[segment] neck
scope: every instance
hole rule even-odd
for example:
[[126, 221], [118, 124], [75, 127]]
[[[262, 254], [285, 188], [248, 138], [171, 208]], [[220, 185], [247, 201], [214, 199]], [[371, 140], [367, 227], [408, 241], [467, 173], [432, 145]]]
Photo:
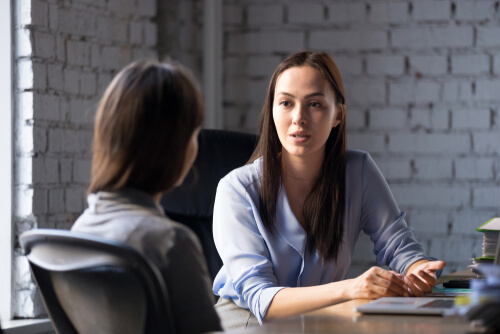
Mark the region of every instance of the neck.
[[160, 204], [161, 199], [163, 194], [161, 191], [160, 193], [158, 193], [154, 195], [153, 196], [153, 200], [156, 202], [154, 203]]
[[285, 182], [289, 182], [307, 184], [312, 187], [317, 178], [318, 177], [323, 160], [323, 154], [317, 154], [313, 156], [302, 157], [292, 156], [283, 151], [282, 153], [283, 177]]

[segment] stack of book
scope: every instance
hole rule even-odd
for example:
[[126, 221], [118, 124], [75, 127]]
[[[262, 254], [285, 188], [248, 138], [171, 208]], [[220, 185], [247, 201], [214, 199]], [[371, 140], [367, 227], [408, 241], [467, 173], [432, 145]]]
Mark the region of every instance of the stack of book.
[[495, 257], [500, 229], [500, 218], [492, 218], [482, 225], [475, 230], [483, 233], [483, 241], [482, 256], [475, 258], [473, 261], [474, 264], [487, 263], [493, 263]]

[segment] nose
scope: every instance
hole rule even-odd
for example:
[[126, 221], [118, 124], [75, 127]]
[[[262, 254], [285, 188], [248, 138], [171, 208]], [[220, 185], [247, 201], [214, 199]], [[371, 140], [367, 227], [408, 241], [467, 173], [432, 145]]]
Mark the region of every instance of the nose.
[[296, 108], [294, 109], [292, 118], [293, 124], [299, 125], [303, 125], [307, 123], [307, 106], [301, 104], [297, 104]]

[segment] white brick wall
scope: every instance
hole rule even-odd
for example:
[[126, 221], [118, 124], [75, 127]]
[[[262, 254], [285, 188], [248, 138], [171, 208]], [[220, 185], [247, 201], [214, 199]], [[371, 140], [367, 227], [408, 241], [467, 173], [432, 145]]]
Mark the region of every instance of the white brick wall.
[[489, 109], [479, 109], [474, 110], [462, 108], [457, 108], [451, 111], [452, 119], [452, 129], [463, 130], [489, 130], [492, 124], [491, 113]]
[[[409, 19], [409, 3], [401, 1], [402, 2], [389, 2], [387, 3], [383, 2], [379, 3], [371, 2], [370, 5], [369, 18], [369, 22], [376, 23], [406, 23]], [[343, 20], [349, 21], [349, 16]]]
[[[202, 78], [203, 34], [202, 26], [203, 20], [203, 0], [171, 0], [167, 1], [145, 1], [145, 3], [156, 2], [158, 19], [157, 24], [158, 43], [157, 48], [160, 59], [167, 57], [174, 59], [191, 68], [200, 81], [203, 82]], [[234, 2], [223, 5], [223, 21], [228, 27], [242, 24], [248, 13], [247, 6], [243, 6], [240, 2]], [[225, 43], [227, 43], [227, 36], [224, 36]]]
[[449, 21], [451, 14], [451, 2], [446, 0], [433, 0], [429, 1], [423, 0], [418, 1], [413, 1], [413, 19], [417, 21]]
[[438, 180], [440, 181], [451, 180], [453, 175], [452, 162], [452, 158], [417, 158], [413, 160], [414, 176], [417, 180], [429, 180], [434, 181]]
[[448, 69], [447, 60], [446, 56], [442, 55], [411, 55], [409, 58], [410, 68], [413, 73], [423, 75], [429, 76], [442, 75], [446, 74]]
[[369, 111], [369, 125], [370, 129], [376, 130], [399, 129], [406, 126], [408, 117], [407, 114], [408, 112], [405, 110], [397, 108], [374, 108]]
[[277, 25], [283, 22], [284, 13], [283, 6], [279, 4], [273, 4], [269, 5], [265, 4], [258, 4], [254, 5], [249, 5], [247, 11], [248, 18], [248, 22], [252, 24], [257, 26], [264, 25]]
[[407, 158], [381, 158], [376, 160], [376, 162], [381, 171], [387, 180], [390, 181], [405, 180], [410, 178], [412, 174], [412, 170], [411, 163]]
[[395, 28], [392, 32], [392, 46], [396, 48], [402, 48], [414, 50], [418, 50], [430, 48], [449, 48], [472, 47], [474, 38], [474, 32], [472, 27], [454, 26], [443, 27], [437, 26], [428, 27], [426, 26], [421, 26], [413, 28]]
[[288, 6], [288, 22], [292, 23], [305, 24], [316, 24], [324, 22], [325, 14], [324, 16], [325, 10], [324, 5], [311, 3], [293, 4], [293, 3]]
[[355, 101], [353, 104], [354, 106], [361, 105], [372, 104], [377, 105], [381, 105], [385, 103], [386, 97], [386, 87], [373, 80], [366, 80], [360, 79], [355, 81], [346, 81], [353, 89], [346, 91], [347, 99]]
[[[340, 3], [332, 4], [327, 6], [328, 14], [328, 21], [332, 23], [351, 23], [351, 24], [365, 21], [366, 9], [366, 4], [362, 3], [351, 3], [348, 2], [344, 3]], [[317, 6], [314, 10], [318, 12]]]
[[500, 74], [500, 55], [495, 55], [493, 58], [493, 73], [496, 74]]
[[[69, 228], [85, 207], [85, 195], [90, 173], [90, 155], [94, 112], [98, 99], [116, 71], [134, 59], [134, 55], [149, 55], [156, 58], [157, 27], [153, 20], [156, 15], [156, 0], [126, 1], [111, 0], [107, 2], [91, 1], [16, 0], [15, 31], [17, 83], [16, 89], [17, 107], [15, 119], [16, 146], [15, 183], [15, 216], [17, 236], [26, 229], [21, 226], [48, 228]], [[23, 317], [38, 316], [45, 313], [33, 284], [21, 284], [14, 293], [14, 316]], [[24, 277], [28, 274], [26, 265], [16, 265], [16, 277]], [[22, 263], [21, 251], [15, 248], [16, 263]]]
[[451, 62], [452, 74], [478, 75], [490, 73], [490, 59], [489, 55], [481, 54], [479, 55], [453, 55], [451, 58]]
[[269, 32], [253, 32], [241, 34], [230, 34], [227, 41], [228, 45], [228, 52], [236, 54], [241, 53], [242, 50], [251, 50], [256, 53], [273, 52], [281, 52], [285, 53], [296, 52], [304, 48], [304, 32], [277, 32], [271, 31]]
[[466, 158], [459, 158], [455, 159], [455, 171], [457, 179], [468, 180], [474, 180], [487, 181], [491, 182], [494, 181], [495, 171], [495, 160], [491, 158], [468, 157]]
[[467, 0], [465, 1], [458, 1], [456, 4], [455, 18], [460, 21], [464, 21], [479, 22], [491, 19], [495, 11], [494, 7], [495, 3], [487, 0], [485, 2], [484, 0], [480, 1]]
[[485, 47], [495, 47], [500, 46], [500, 27], [478, 27], [477, 30], [477, 42], [478, 46]]
[[[258, 94], [265, 91], [268, 79], [279, 60], [298, 50], [311, 49], [327, 51], [335, 60], [342, 74], [347, 95], [348, 147], [369, 150], [388, 180], [401, 209], [408, 212], [407, 221], [414, 228], [428, 254], [450, 261], [447, 271], [463, 268], [470, 263], [470, 258], [480, 253], [481, 235], [473, 230], [489, 218], [500, 215], [500, 127], [498, 121], [500, 113], [500, 11], [495, 2], [487, 0], [445, 0], [343, 1], [327, 2], [320, 0], [311, 0], [306, 3], [271, 0], [264, 2], [258, 0], [225, 0], [224, 35], [224, 112], [227, 129], [255, 132], [262, 101]], [[365, 252], [371, 248], [369, 239], [361, 238], [349, 275], [362, 272], [374, 259]], [[267, 6], [270, 13], [275, 11], [275, 21], [255, 16], [255, 9]]]
[[367, 75], [391, 75], [395, 76], [404, 74], [405, 70], [405, 57], [401, 55], [375, 55], [367, 60]]
[[389, 46], [387, 32], [374, 30], [366, 31], [362, 30], [340, 31], [333, 30], [329, 31], [322, 30], [320, 31], [314, 31], [310, 33], [309, 47], [313, 49], [334, 50], [351, 51], [374, 50], [384, 50]]
[[469, 101], [473, 99], [472, 84], [465, 79], [455, 81], [451, 81], [454, 79], [449, 79], [451, 80], [443, 83], [442, 101], [448, 103], [465, 102]]

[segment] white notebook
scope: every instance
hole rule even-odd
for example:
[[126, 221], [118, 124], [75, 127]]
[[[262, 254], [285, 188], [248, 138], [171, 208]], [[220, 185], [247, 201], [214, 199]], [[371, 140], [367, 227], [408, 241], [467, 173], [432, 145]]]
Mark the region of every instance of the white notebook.
[[406, 314], [429, 315], [450, 315], [455, 313], [455, 309], [454, 298], [444, 297], [383, 297], [378, 299], [354, 308], [355, 311], [367, 314]]

